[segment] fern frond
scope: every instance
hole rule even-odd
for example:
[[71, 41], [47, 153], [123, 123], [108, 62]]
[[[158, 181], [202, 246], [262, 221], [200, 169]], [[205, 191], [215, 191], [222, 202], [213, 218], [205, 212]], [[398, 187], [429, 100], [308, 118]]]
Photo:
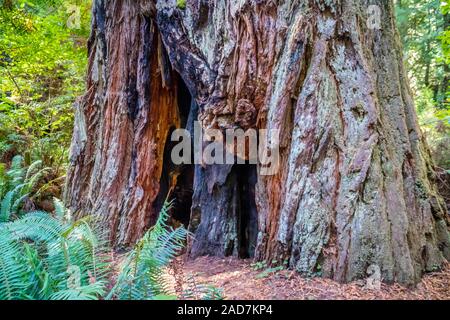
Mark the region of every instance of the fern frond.
[[50, 168], [43, 168], [36, 173], [29, 177], [25, 180], [24, 185], [23, 192], [31, 192], [33, 189], [45, 175], [45, 174], [49, 172]]
[[7, 180], [6, 169], [6, 165], [2, 163], [0, 163], [0, 199], [2, 199], [7, 189]]
[[42, 161], [40, 160], [33, 162], [28, 168], [25, 176], [25, 180], [29, 180], [35, 173], [40, 166], [42, 165]]
[[5, 222], [9, 220], [11, 213], [12, 202], [14, 197], [15, 191], [16, 190], [12, 190], [7, 193], [3, 199], [0, 204], [0, 222]]
[[106, 282], [102, 281], [99, 281], [92, 284], [81, 286], [78, 288], [62, 290], [57, 292], [53, 294], [48, 298], [51, 300], [98, 300], [102, 296], [103, 296], [105, 292]]
[[12, 160], [10, 168], [6, 173], [6, 175], [8, 178], [10, 184], [10, 188], [13, 188], [22, 183], [23, 183], [24, 179], [24, 170], [22, 166], [23, 160], [24, 159], [20, 156], [15, 156]]
[[22, 254], [21, 246], [19, 244], [9, 240], [6, 234], [0, 232], [0, 300], [14, 300], [22, 298], [25, 291], [28, 286], [28, 284], [26, 280], [27, 270], [26, 266], [22, 263], [20, 263], [20, 258]]
[[58, 240], [64, 229], [58, 221], [44, 212], [38, 212], [33, 212], [26, 215], [22, 218], [18, 220], [0, 225], [0, 230], [9, 232], [12, 240], [22, 240], [26, 239], [34, 241], [52, 242]]
[[187, 229], [181, 228], [175, 230], [167, 226], [167, 222], [169, 215], [170, 204], [166, 203], [163, 207], [156, 223], [144, 236], [135, 247], [128, 255], [120, 273], [113, 288], [106, 299], [145, 300], [153, 299], [158, 296], [171, 295], [169, 285], [163, 276], [165, 267], [174, 259], [184, 246], [188, 233]]
[[15, 155], [11, 161], [11, 169], [14, 170], [21, 170], [22, 168], [23, 160], [24, 160], [22, 156], [18, 155]]
[[14, 201], [14, 203], [11, 208], [11, 213], [13, 214], [17, 214], [21, 205], [25, 199], [26, 199], [31, 195], [29, 194], [28, 193], [23, 195]]

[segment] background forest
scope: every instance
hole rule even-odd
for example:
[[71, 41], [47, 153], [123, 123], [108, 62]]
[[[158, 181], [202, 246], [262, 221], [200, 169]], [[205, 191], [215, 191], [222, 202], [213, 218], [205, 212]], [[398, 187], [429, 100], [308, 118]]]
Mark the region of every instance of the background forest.
[[[73, 102], [85, 92], [85, 76], [87, 64], [87, 44], [90, 32], [91, 0], [0, 0], [0, 234], [0, 250], [7, 253], [0, 257], [0, 298], [48, 298], [57, 299], [80, 298], [135, 298], [164, 297], [164, 281], [157, 278], [157, 273], [147, 274], [145, 279], [136, 279], [132, 287], [128, 281], [133, 273], [132, 268], [144, 268], [153, 265], [159, 268], [169, 263], [181, 246], [186, 234], [179, 230], [164, 231], [164, 213], [158, 226], [148, 234], [131, 254], [120, 275], [115, 288], [107, 295], [108, 260], [105, 256], [106, 246], [90, 225], [72, 221], [61, 202], [53, 198], [60, 198], [63, 188], [73, 124]], [[435, 0], [397, 0], [397, 22], [404, 48], [404, 60], [407, 68], [421, 126], [432, 152], [441, 183], [441, 189], [448, 203], [450, 160], [450, 2]], [[68, 290], [67, 255], [76, 252], [73, 258], [92, 276], [84, 279], [80, 290]], [[48, 226], [47, 234], [26, 228], [31, 224]], [[205, 297], [221, 297], [214, 289], [206, 293]], [[18, 252], [25, 252], [24, 261], [15, 261]], [[164, 245], [156, 245], [149, 240], [154, 236]], [[66, 244], [64, 252], [56, 248], [62, 241]], [[145, 248], [148, 255], [139, 259], [139, 252]], [[142, 287], [147, 288], [150, 293], [142, 297]], [[42, 243], [48, 252], [42, 257]], [[86, 242], [73, 241], [81, 236]], [[35, 245], [21, 239], [31, 239]], [[128, 262], [140, 260], [142, 264]]]

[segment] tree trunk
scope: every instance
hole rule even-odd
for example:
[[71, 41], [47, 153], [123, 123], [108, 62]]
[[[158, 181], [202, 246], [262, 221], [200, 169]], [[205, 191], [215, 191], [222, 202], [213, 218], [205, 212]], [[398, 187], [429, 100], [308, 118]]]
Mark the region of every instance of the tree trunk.
[[[379, 266], [384, 280], [412, 284], [418, 281], [424, 272], [437, 269], [450, 257], [449, 222], [442, 198], [437, 194], [431, 157], [418, 125], [406, 75], [403, 67], [400, 43], [396, 31], [392, 1], [383, 0], [299, 1], [267, 0], [218, 1], [188, 0], [185, 9], [174, 0], [142, 1], [120, 0], [110, 1], [94, 0], [93, 29], [89, 47], [88, 91], [78, 104], [66, 194], [67, 205], [78, 214], [95, 213], [108, 223], [115, 246], [130, 246], [154, 222], [158, 211], [169, 190], [177, 190], [189, 196], [178, 207], [193, 205], [187, 223], [195, 235], [189, 246], [189, 255], [252, 256], [259, 260], [283, 262], [307, 275], [320, 274], [343, 282], [365, 277], [369, 265]], [[172, 128], [185, 127], [192, 130], [195, 118], [206, 128], [280, 129], [280, 171], [274, 176], [257, 175], [259, 169], [251, 165], [219, 165], [176, 168], [170, 165], [168, 136]], [[381, 9], [380, 28], [370, 28], [368, 7], [375, 4]]]
[[179, 126], [179, 119], [177, 101], [177, 86], [160, 39], [159, 32], [153, 20], [148, 14], [144, 15], [138, 1], [108, 1], [100, 0], [93, 3], [92, 35], [89, 41], [89, 61], [87, 85], [88, 90], [86, 94], [76, 106], [76, 117], [71, 153], [71, 165], [68, 173], [66, 193], [67, 204], [75, 212], [82, 214], [96, 213], [109, 225], [111, 238], [118, 244], [125, 245], [135, 242], [151, 224], [155, 219], [156, 212], [153, 207], [159, 191], [159, 180], [162, 174], [162, 156], [170, 128]]

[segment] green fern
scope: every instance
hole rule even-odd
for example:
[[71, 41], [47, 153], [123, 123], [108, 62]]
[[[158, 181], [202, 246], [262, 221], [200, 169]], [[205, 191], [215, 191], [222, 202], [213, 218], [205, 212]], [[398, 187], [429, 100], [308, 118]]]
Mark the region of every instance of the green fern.
[[13, 190], [8, 192], [2, 200], [0, 204], [0, 222], [5, 222], [9, 220], [11, 213], [11, 209], [12, 203], [14, 196], [15, 191]]
[[64, 221], [64, 219], [70, 219], [70, 216], [64, 205], [60, 199], [54, 198], [55, 215], [60, 221]]
[[19, 243], [11, 241], [0, 233], [0, 249], [2, 253], [0, 256], [0, 300], [12, 300], [24, 298], [28, 284], [26, 275], [28, 274], [26, 264], [21, 263], [22, 247]]
[[0, 222], [6, 222], [13, 216], [20, 216], [21, 212], [21, 207], [24, 201], [29, 198], [33, 190], [42, 179], [44, 175], [48, 172], [49, 168], [41, 168], [42, 164], [42, 161], [37, 161], [33, 163], [26, 170], [23, 166], [23, 159], [21, 156], [17, 156], [12, 159], [10, 168], [6, 171], [5, 165], [0, 165]]
[[159, 299], [163, 297], [173, 296], [168, 284], [163, 276], [163, 271], [182, 249], [188, 235], [188, 231], [184, 228], [174, 229], [167, 225], [169, 213], [170, 204], [166, 203], [161, 210], [159, 217], [155, 226], [148, 231], [136, 246], [134, 250], [129, 253], [122, 267], [115, 285], [107, 297], [107, 299], [136, 300], [146, 300]]
[[[54, 216], [44, 212], [32, 212], [12, 221], [0, 223], [0, 296], [0, 300], [10, 299], [94, 300], [99, 298], [128, 300], [171, 299], [176, 298], [164, 276], [164, 270], [183, 248], [189, 233], [185, 228], [173, 229], [167, 225], [170, 204], [165, 204], [154, 227], [150, 229], [127, 256], [112, 289], [107, 293], [113, 266], [110, 260], [110, 252], [106, 241], [107, 237], [97, 225], [94, 218], [86, 217], [73, 222], [69, 213], [60, 200], [54, 199], [55, 212]], [[201, 292], [201, 299], [223, 299], [221, 291], [215, 288], [201, 285], [190, 291]]]
[[224, 300], [225, 298], [224, 294], [222, 289], [209, 284], [201, 283], [197, 282], [193, 274], [188, 275], [186, 283], [187, 285], [186, 289], [182, 292], [182, 298], [186, 300]]
[[[44, 212], [33, 212], [11, 222], [0, 223], [0, 249], [2, 253], [0, 257], [0, 299], [97, 299], [105, 295], [110, 266], [108, 255], [109, 250], [103, 237], [98, 236], [99, 232], [92, 225], [92, 219], [86, 218], [75, 222], [71, 221], [63, 221]], [[69, 270], [73, 266], [80, 272], [77, 276], [77, 285], [71, 285], [70, 280], [72, 275]]]
[[50, 296], [50, 300], [98, 300], [98, 298], [104, 295], [107, 282], [103, 281], [99, 281], [92, 284], [85, 285], [80, 287], [76, 289], [68, 289], [59, 291], [55, 293]]

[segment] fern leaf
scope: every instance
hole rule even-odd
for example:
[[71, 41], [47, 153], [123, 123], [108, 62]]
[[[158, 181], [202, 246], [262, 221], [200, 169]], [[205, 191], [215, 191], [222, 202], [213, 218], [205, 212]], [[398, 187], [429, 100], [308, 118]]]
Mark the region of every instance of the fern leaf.
[[64, 221], [65, 217], [66, 217], [67, 211], [64, 205], [61, 200], [60, 200], [55, 197], [54, 196], [53, 201], [55, 209], [55, 214], [58, 220], [60, 221]]
[[23, 195], [14, 201], [14, 203], [11, 208], [11, 213], [13, 214], [17, 214], [19, 210], [19, 208], [23, 201], [29, 197], [29, 194], [25, 194]]
[[28, 180], [34, 175], [38, 168], [42, 165], [42, 161], [39, 160], [32, 163], [28, 168], [26, 173], [25, 180]]
[[0, 205], [0, 222], [5, 222], [9, 220], [11, 212], [12, 203], [15, 192], [15, 190], [13, 190], [8, 192], [2, 201]]
[[0, 300], [14, 300], [22, 298], [24, 292], [28, 285], [26, 281], [27, 270], [24, 264], [20, 263], [21, 252], [20, 245], [8, 240], [6, 234], [0, 232], [0, 252], [1, 250], [0, 259]]

